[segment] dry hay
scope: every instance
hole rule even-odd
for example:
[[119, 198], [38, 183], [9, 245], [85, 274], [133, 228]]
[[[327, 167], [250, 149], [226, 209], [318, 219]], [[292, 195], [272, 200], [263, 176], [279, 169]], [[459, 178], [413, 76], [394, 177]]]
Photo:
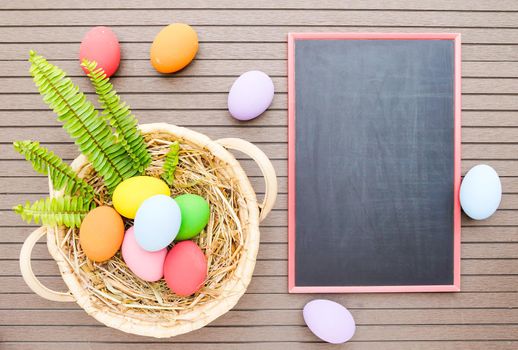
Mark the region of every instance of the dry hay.
[[[132, 273], [122, 259], [120, 252], [106, 263], [96, 263], [87, 259], [79, 244], [78, 229], [61, 230], [61, 234], [56, 235], [56, 244], [82, 284], [98, 302], [118, 313], [147, 320], [153, 316], [163, 320], [172, 320], [180, 318], [183, 313], [217, 298], [223, 282], [231, 276], [238, 264], [246, 238], [242, 225], [246, 220], [238, 208], [243, 206], [244, 199], [237, 189], [237, 185], [227, 173], [224, 165], [210, 152], [181, 139], [175, 140], [172, 135], [157, 133], [145, 135], [148, 148], [152, 156], [152, 163], [146, 171], [147, 175], [159, 177], [162, 171], [162, 166], [170, 144], [174, 141], [179, 141], [180, 145], [179, 161], [175, 175], [175, 182], [171, 189], [173, 197], [185, 193], [199, 194], [210, 203], [210, 219], [208, 225], [195, 240], [207, 257], [208, 261], [208, 276], [201, 290], [190, 297], [181, 297], [174, 294], [167, 286], [163, 279], [157, 282], [145, 282]], [[87, 163], [79, 172], [95, 189], [99, 194], [97, 204], [111, 205], [111, 199], [102, 181]], [[125, 219], [126, 228], [132, 225], [132, 220]]]

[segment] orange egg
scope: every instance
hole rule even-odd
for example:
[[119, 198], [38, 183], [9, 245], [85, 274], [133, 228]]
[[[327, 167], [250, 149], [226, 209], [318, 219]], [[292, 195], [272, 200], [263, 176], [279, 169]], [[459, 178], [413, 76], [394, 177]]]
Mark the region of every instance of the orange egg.
[[124, 235], [124, 224], [122, 218], [113, 208], [106, 206], [101, 206], [94, 209], [88, 213], [81, 224], [79, 236], [80, 244], [87, 257], [91, 260], [98, 262], [102, 262], [107, 260], [114, 256], [121, 246]]
[[198, 39], [197, 34], [191, 26], [181, 23], [174, 23], [162, 29], [155, 38], [152, 44], [150, 54], [152, 66], [159, 72], [164, 73], [172, 73], [180, 70], [186, 66], [192, 61], [196, 54], [198, 49]]

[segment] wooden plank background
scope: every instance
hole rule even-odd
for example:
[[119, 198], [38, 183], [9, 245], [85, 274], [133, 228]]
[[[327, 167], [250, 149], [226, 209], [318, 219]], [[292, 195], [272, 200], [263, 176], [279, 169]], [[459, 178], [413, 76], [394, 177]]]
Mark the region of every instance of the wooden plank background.
[[[463, 218], [462, 241], [462, 292], [455, 294], [324, 295], [349, 307], [358, 323], [357, 333], [345, 349], [407, 350], [422, 349], [518, 349], [518, 0], [384, 0], [290, 0], [236, 1], [232, 0], [148, 1], [130, 0], [48, 1], [19, 0], [0, 2], [0, 349], [7, 349], [223, 349], [318, 349], [329, 348], [310, 333], [303, 323], [301, 309], [304, 304], [319, 295], [287, 295], [287, 155], [286, 34], [291, 31], [462, 32], [463, 67], [462, 172], [481, 162], [492, 165], [501, 174], [504, 194], [501, 207], [491, 219], [479, 223]], [[29, 50], [33, 48], [65, 69], [84, 90], [93, 92], [77, 63], [79, 43], [85, 32], [93, 25], [111, 25], [121, 41], [123, 61], [114, 81], [116, 88], [131, 105], [142, 123], [163, 121], [189, 127], [213, 137], [241, 137], [254, 142], [270, 156], [278, 173], [280, 194], [276, 207], [262, 226], [261, 246], [254, 277], [247, 293], [233, 310], [204, 329], [172, 339], [158, 340], [129, 335], [102, 326], [74, 304], [61, 304], [43, 300], [28, 289], [21, 278], [17, 261], [21, 243], [34, 226], [25, 224], [9, 210], [14, 204], [44, 196], [47, 191], [46, 179], [38, 175], [12, 150], [11, 142], [18, 139], [38, 139], [69, 161], [77, 155], [77, 150], [40, 98], [29, 76], [27, 59]], [[167, 76], [158, 75], [148, 62], [149, 47], [154, 36], [162, 26], [174, 22], [187, 22], [199, 32], [200, 49], [195, 62], [178, 74]], [[273, 104], [262, 117], [248, 123], [235, 122], [226, 111], [226, 95], [231, 84], [238, 75], [250, 69], [260, 69], [272, 76], [277, 90]], [[56, 266], [41, 242], [34, 251], [34, 268], [45, 284], [57, 289], [64, 289]], [[260, 173], [252, 161], [239, 156], [260, 197], [264, 189]]]

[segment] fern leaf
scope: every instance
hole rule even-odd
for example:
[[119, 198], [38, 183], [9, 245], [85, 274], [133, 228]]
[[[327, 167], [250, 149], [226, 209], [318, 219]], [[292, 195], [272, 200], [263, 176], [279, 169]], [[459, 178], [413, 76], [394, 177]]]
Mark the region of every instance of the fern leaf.
[[33, 203], [28, 202], [24, 205], [15, 206], [13, 210], [21, 216], [23, 220], [29, 223], [33, 221], [37, 224], [50, 225], [64, 225], [68, 227], [80, 227], [82, 221], [88, 212], [95, 207], [95, 203], [80, 197], [76, 197], [64, 196], [66, 197], [47, 198], [41, 199]]
[[170, 186], [172, 186], [174, 181], [174, 175], [179, 159], [179, 153], [180, 147], [178, 141], [176, 141], [171, 144], [164, 163], [163, 166], [163, 170], [162, 179]]
[[102, 68], [97, 68], [97, 63], [94, 61], [89, 61], [85, 59], [81, 65], [87, 69], [89, 78], [97, 93], [99, 102], [104, 111], [102, 115], [111, 125], [115, 130], [115, 134], [117, 139], [133, 161], [133, 166], [142, 174], [151, 162], [151, 157], [148, 151], [142, 135], [137, 126], [138, 122], [132, 113], [128, 105], [120, 99]]
[[40, 146], [38, 142], [28, 141], [17, 141], [12, 144], [17, 152], [25, 156], [26, 160], [30, 162], [35, 170], [40, 173], [46, 175], [50, 175], [51, 180], [53, 185], [56, 190], [64, 190], [65, 194], [72, 195], [80, 194], [90, 199], [94, 197], [95, 193], [94, 189], [85, 181], [77, 176], [71, 167], [63, 162], [58, 156], [44, 147]]
[[87, 157], [98, 174], [103, 177], [106, 185], [111, 192], [118, 183], [137, 174], [136, 170], [132, 166], [132, 162], [121, 145], [117, 143], [111, 129], [98, 114], [94, 107], [65, 74], [61, 69], [47, 62], [45, 58], [31, 51], [29, 60], [31, 64], [30, 72], [37, 87], [44, 100], [56, 113], [59, 121], [63, 122], [63, 127], [74, 140], [82, 153]]

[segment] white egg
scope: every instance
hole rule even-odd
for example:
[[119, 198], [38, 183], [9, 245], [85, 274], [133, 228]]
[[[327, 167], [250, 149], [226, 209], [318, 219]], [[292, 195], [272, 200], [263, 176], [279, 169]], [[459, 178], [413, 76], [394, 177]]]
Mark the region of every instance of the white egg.
[[502, 195], [502, 191], [500, 179], [496, 171], [492, 167], [482, 164], [474, 167], [467, 172], [462, 182], [460, 190], [460, 201], [462, 208], [467, 215], [473, 219], [478, 220], [488, 219], [497, 209], [500, 203]]
[[138, 209], [135, 217], [134, 228], [135, 238], [140, 247], [147, 251], [158, 251], [168, 246], [175, 238], [178, 233], [181, 223], [181, 212], [179, 207], [175, 200], [168, 196], [160, 194], [150, 197], [143, 202]]

